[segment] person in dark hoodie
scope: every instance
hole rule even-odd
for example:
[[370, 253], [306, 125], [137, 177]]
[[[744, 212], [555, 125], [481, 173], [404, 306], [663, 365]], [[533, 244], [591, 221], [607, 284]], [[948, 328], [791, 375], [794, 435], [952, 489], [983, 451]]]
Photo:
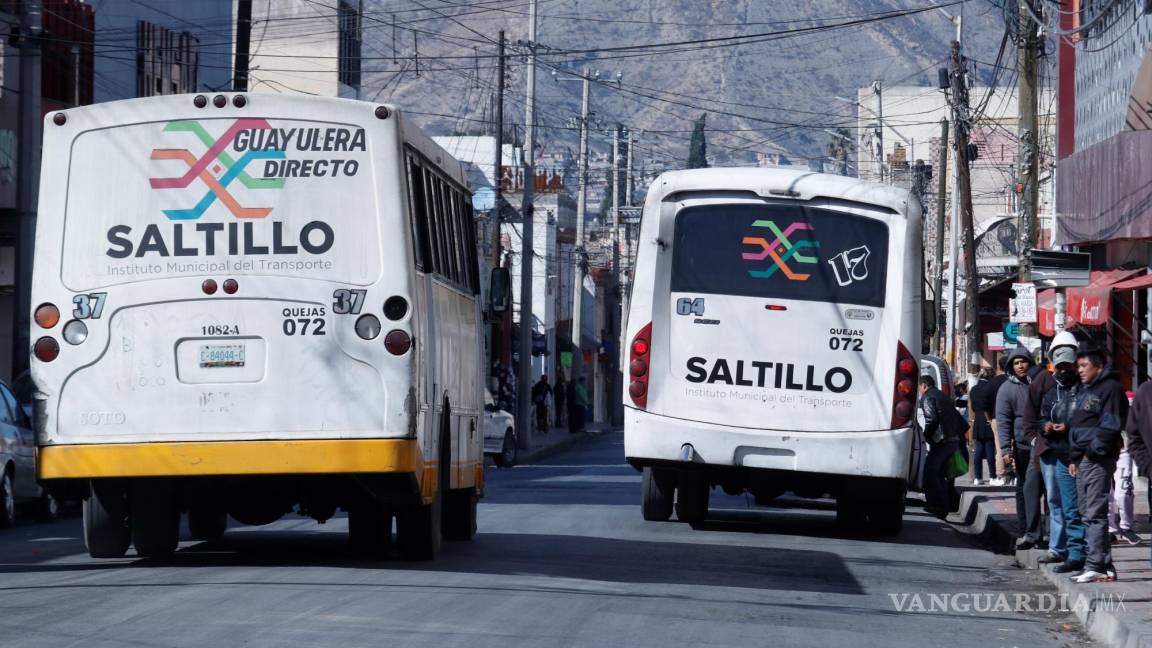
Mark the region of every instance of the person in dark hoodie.
[[[1128, 451], [1141, 474], [1145, 476], [1152, 476], [1152, 412], [1152, 381], [1145, 381], [1139, 387], [1134, 396], [1126, 425], [1128, 437]], [[1149, 503], [1152, 508], [1152, 487], [1148, 492]], [[1152, 556], [1149, 563], [1152, 564]]]
[[1029, 372], [1034, 364], [1032, 357], [1025, 347], [1019, 346], [1008, 356], [1008, 378], [997, 392], [995, 410], [998, 437], [1005, 464], [1013, 466], [1017, 475], [1015, 491], [1018, 523], [1022, 536], [1016, 546], [1017, 550], [1028, 550], [1040, 543], [1041, 537], [1038, 488], [1026, 489], [1028, 467], [1032, 460], [1032, 439], [1026, 436], [1024, 421], [1029, 395]]
[[1039, 377], [1030, 385], [1030, 395], [1034, 401], [1039, 396], [1040, 403], [1035, 413], [1043, 450], [1038, 442], [1034, 449], [1039, 454], [1040, 468], [1047, 493], [1049, 516], [1049, 553], [1039, 560], [1044, 563], [1062, 562], [1054, 569], [1058, 573], [1077, 573], [1083, 570], [1085, 559], [1085, 530], [1079, 511], [1075, 479], [1069, 475], [1070, 447], [1067, 431], [1067, 414], [1072, 392], [1080, 382], [1076, 366], [1078, 347], [1075, 337], [1070, 332], [1060, 332], [1055, 338], [1049, 352], [1053, 370], [1045, 380]]
[[927, 374], [919, 377], [919, 406], [924, 418], [924, 437], [929, 443], [929, 452], [925, 461], [924, 490], [927, 512], [942, 518], [951, 510], [952, 490], [947, 481], [945, 470], [948, 459], [958, 451], [959, 440], [967, 429], [967, 424], [959, 414], [953, 401], [937, 388], [935, 379]]
[[1116, 379], [1101, 350], [1083, 349], [1077, 355], [1077, 368], [1081, 383], [1074, 389], [1067, 416], [1067, 430], [1070, 443], [1070, 457], [1069, 474], [1076, 479], [1080, 512], [1085, 524], [1087, 553], [1083, 572], [1073, 577], [1074, 582], [1085, 583], [1115, 580], [1116, 574], [1112, 561], [1108, 528], [1108, 494], [1120, 449], [1121, 434], [1127, 414], [1128, 402], [1124, 389]]

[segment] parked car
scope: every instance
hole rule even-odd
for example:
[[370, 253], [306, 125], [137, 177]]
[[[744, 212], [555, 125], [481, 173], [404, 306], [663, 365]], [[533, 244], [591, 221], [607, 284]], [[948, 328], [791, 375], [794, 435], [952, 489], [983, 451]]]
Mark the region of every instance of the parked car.
[[485, 455], [493, 457], [495, 464], [499, 467], [507, 468], [515, 465], [518, 448], [518, 440], [515, 431], [514, 417], [506, 411], [498, 407], [492, 397], [491, 393], [485, 391], [485, 410], [483, 418], [484, 448]]
[[13, 525], [18, 507], [29, 511], [35, 518], [47, 521], [58, 516], [58, 505], [52, 495], [37, 482], [35, 460], [35, 438], [30, 419], [18, 402], [12, 391], [6, 384], [0, 383], [0, 430], [0, 529]]

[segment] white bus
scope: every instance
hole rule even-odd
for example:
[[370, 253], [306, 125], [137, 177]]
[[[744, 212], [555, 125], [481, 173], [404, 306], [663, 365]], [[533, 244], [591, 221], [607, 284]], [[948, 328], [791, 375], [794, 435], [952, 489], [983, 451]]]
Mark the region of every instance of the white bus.
[[720, 485], [726, 493], [751, 492], [760, 503], [788, 492], [805, 497], [835, 496], [841, 524], [868, 519], [879, 534], [896, 534], [901, 529], [907, 483], [918, 462], [913, 424], [921, 335], [921, 216], [918, 202], [902, 189], [836, 176], [781, 169], [706, 169], [665, 173], [651, 186], [644, 209], [623, 348], [626, 458], [643, 473], [643, 516], [651, 520], [679, 519], [694, 523], [707, 516], [710, 488]]
[[338, 99], [232, 93], [159, 97], [94, 105], [46, 115], [33, 288], [32, 358], [39, 478], [55, 492], [84, 497], [84, 535], [92, 557], [123, 556], [131, 542], [139, 556], [165, 556], [177, 548], [180, 515], [186, 511], [193, 538], [211, 538], [224, 532], [228, 516], [243, 524], [268, 524], [293, 511], [322, 521], [347, 510], [351, 547], [359, 554], [381, 555], [389, 549], [396, 519], [396, 548], [404, 559], [432, 559], [445, 539], [471, 540], [483, 481], [480, 421], [483, 403], [477, 257], [469, 191], [461, 166], [393, 107]]

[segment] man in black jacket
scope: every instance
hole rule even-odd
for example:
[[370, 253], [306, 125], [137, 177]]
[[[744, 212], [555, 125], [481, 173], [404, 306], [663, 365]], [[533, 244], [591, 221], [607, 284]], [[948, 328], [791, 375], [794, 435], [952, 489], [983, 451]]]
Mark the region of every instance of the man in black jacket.
[[1081, 350], [1077, 355], [1077, 365], [1080, 381], [1071, 400], [1066, 420], [1070, 449], [1069, 474], [1076, 478], [1080, 512], [1086, 527], [1087, 556], [1084, 572], [1073, 578], [1077, 584], [1115, 580], [1116, 574], [1112, 561], [1108, 528], [1108, 495], [1121, 444], [1121, 434], [1127, 414], [1128, 402], [1123, 388], [1116, 380], [1101, 350]]
[[995, 393], [992, 389], [987, 369], [982, 369], [976, 385], [970, 390], [969, 401], [971, 408], [971, 425], [974, 448], [972, 462], [975, 478], [974, 485], [981, 485], [983, 478], [983, 464], [987, 462], [988, 474], [988, 483], [997, 478], [994, 432], [989, 420], [988, 411], [994, 413]]
[[[1128, 417], [1126, 427], [1128, 435], [1128, 451], [1141, 474], [1145, 476], [1152, 476], [1152, 451], [1149, 446], [1152, 446], [1152, 381], [1144, 381], [1136, 391]], [[1152, 507], [1152, 488], [1148, 492], [1149, 503]]]
[[1050, 352], [1053, 368], [1050, 378], [1046, 380], [1034, 379], [1031, 386], [1033, 392], [1038, 392], [1040, 402], [1036, 409], [1037, 424], [1044, 443], [1040, 454], [1041, 472], [1046, 489], [1049, 514], [1049, 552], [1040, 562], [1063, 562], [1054, 569], [1059, 573], [1078, 573], [1083, 570], [1085, 559], [1085, 529], [1079, 510], [1076, 480], [1069, 475], [1070, 453], [1067, 425], [1068, 406], [1074, 390], [1080, 382], [1076, 366], [1077, 342], [1070, 333], [1062, 332], [1054, 340]]
[[1027, 475], [1032, 459], [1032, 444], [1035, 437], [1027, 437], [1024, 420], [1029, 394], [1030, 372], [1034, 365], [1031, 354], [1024, 346], [1020, 346], [1009, 355], [1008, 378], [997, 391], [995, 413], [1000, 448], [1006, 465], [1013, 465], [1016, 476], [1016, 506], [1019, 530], [1022, 536], [1016, 546], [1017, 550], [1027, 550], [1039, 543], [1042, 535], [1039, 512], [1040, 502], [1039, 475], [1034, 473], [1032, 488], [1028, 488]]
[[929, 443], [929, 452], [925, 461], [924, 490], [927, 511], [940, 517], [947, 515], [951, 502], [951, 490], [948, 486], [945, 470], [948, 459], [958, 450], [958, 442], [966, 427], [953, 402], [938, 389], [932, 376], [922, 375], [919, 380], [919, 406], [924, 418], [924, 437]]

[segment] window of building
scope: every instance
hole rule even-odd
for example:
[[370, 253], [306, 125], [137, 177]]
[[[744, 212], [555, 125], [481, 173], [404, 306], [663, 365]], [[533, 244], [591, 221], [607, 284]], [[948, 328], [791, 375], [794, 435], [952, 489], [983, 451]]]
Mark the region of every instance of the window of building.
[[195, 92], [198, 88], [198, 73], [199, 39], [191, 32], [177, 32], [142, 20], [137, 23], [137, 52], [136, 56], [137, 96], [141, 97]]
[[338, 68], [339, 82], [350, 87], [359, 88], [361, 84], [361, 47], [362, 43], [361, 18], [359, 7], [343, 1], [339, 3], [338, 14], [339, 33], [338, 38]]

